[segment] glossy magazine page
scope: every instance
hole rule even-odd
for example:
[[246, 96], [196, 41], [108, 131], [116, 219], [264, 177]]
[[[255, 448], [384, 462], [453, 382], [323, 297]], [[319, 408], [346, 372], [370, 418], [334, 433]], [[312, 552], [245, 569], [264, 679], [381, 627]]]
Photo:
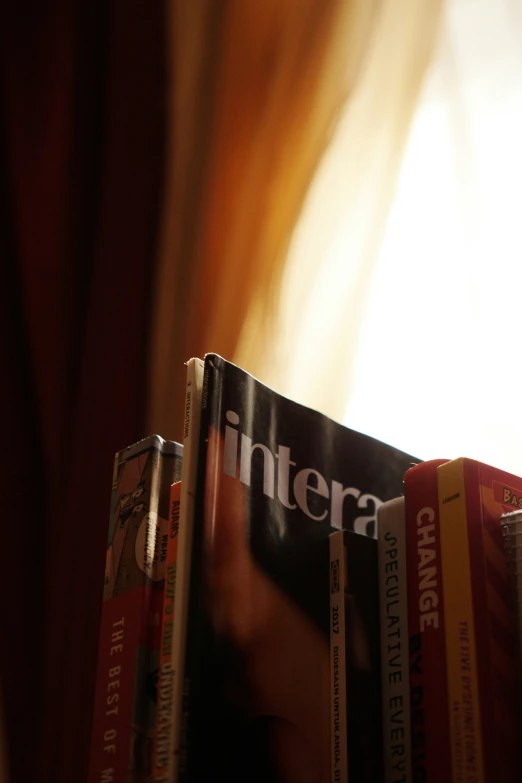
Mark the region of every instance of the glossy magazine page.
[[278, 395], [235, 366], [212, 354], [205, 359], [199, 463], [197, 480], [186, 667], [185, 729], [186, 753], [180, 772], [190, 781], [215, 779], [328, 783], [330, 771], [329, 636], [329, 533], [342, 528], [374, 537], [378, 504], [402, 493], [403, 474], [416, 460], [400, 451], [351, 430]]

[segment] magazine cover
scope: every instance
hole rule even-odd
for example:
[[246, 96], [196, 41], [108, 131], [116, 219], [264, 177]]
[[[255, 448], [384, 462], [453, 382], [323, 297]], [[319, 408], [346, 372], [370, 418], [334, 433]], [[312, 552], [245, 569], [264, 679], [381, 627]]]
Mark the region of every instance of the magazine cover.
[[156, 706], [165, 566], [168, 536], [169, 498], [171, 484], [181, 476], [182, 446], [154, 435], [120, 452], [115, 455], [100, 634], [90, 764], [89, 783], [105, 780], [142, 782], [150, 779]]
[[[187, 780], [268, 781], [327, 783], [330, 773], [329, 636], [329, 534], [339, 528], [375, 538], [377, 509], [382, 502], [401, 494], [404, 472], [418, 460], [385, 444], [351, 430], [276, 394], [240, 369], [213, 354], [205, 358], [193, 542], [184, 703], [186, 752], [179, 772]], [[363, 647], [366, 631], [361, 623], [355, 643]]]

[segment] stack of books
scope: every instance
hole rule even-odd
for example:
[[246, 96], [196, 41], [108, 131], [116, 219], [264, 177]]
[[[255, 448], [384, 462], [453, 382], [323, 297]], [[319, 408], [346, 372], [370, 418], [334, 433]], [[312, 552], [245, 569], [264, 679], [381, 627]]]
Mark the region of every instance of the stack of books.
[[517, 642], [517, 579], [513, 577], [514, 526], [504, 535], [510, 511], [522, 508], [522, 479], [467, 459], [424, 462], [284, 398], [221, 357], [211, 354], [188, 362], [183, 446], [153, 436], [116, 454], [107, 550], [89, 783], [237, 781], [300, 783], [455, 782], [520, 781], [519, 660]]

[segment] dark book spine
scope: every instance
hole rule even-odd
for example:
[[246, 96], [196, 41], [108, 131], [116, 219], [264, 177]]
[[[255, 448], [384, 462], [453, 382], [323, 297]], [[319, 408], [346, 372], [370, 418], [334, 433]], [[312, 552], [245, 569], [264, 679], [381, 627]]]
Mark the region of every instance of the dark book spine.
[[329, 539], [330, 561], [330, 714], [331, 736], [331, 783], [347, 783], [348, 777], [346, 694], [346, 613], [344, 535], [343, 530], [331, 534]]

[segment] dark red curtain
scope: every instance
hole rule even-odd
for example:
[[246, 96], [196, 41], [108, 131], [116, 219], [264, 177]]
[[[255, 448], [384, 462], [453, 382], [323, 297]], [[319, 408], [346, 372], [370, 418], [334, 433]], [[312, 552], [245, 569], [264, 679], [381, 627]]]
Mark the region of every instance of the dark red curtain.
[[82, 781], [86, 779], [113, 457], [114, 451], [143, 437], [151, 285], [156, 255], [163, 172], [166, 73], [164, 9], [163, 4], [65, 0], [18, 3], [11, 1], [0, 9], [0, 104], [3, 116], [0, 137], [0, 247], [2, 271], [0, 286], [0, 353], [2, 410], [2, 507], [0, 587], [2, 598], [1, 670], [6, 731], [13, 781]]

